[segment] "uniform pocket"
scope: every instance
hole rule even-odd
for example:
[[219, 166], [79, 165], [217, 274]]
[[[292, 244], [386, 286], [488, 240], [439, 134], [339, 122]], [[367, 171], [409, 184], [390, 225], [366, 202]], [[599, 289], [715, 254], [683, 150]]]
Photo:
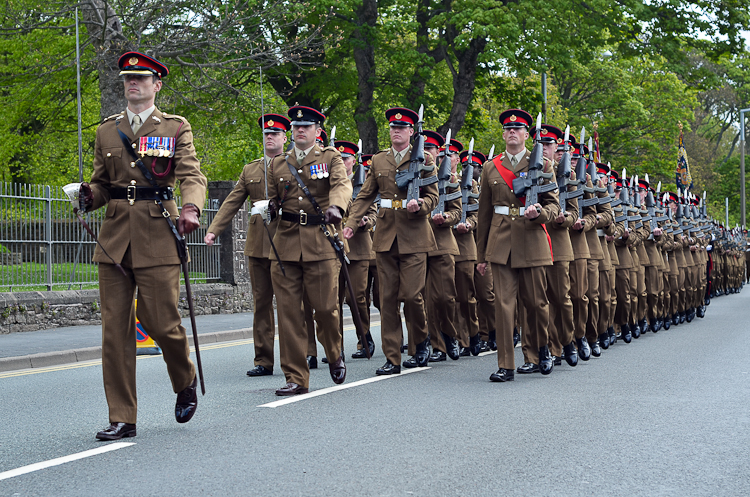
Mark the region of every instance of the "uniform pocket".
[[117, 180], [119, 176], [118, 171], [119, 170], [118, 166], [121, 161], [122, 151], [123, 153], [122, 147], [118, 147], [116, 148], [110, 148], [102, 149], [102, 153], [104, 157], [104, 163], [109, 177], [111, 181]]

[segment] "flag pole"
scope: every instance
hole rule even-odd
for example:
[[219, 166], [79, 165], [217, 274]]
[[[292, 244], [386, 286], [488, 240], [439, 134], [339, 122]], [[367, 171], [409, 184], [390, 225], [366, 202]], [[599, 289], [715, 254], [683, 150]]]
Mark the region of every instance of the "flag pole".
[[75, 13], [76, 50], [76, 64], [77, 86], [77, 120], [78, 142], [79, 181], [79, 182], [83, 182], [83, 168], [82, 145], [82, 131], [81, 88], [80, 65], [80, 51], [79, 30], [78, 9], [76, 6]]

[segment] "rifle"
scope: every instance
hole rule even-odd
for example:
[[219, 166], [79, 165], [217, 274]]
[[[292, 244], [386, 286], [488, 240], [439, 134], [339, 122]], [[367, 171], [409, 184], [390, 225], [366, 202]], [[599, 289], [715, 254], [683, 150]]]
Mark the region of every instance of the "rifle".
[[[469, 199], [478, 199], [479, 194], [473, 193], [473, 171], [472, 156], [473, 150], [471, 150], [467, 158], [466, 163], [463, 167], [461, 183], [462, 211], [460, 222], [456, 226], [459, 224], [466, 223], [467, 215], [470, 212], [478, 210], [479, 203], [469, 204]], [[473, 149], [473, 138], [470, 145], [470, 150]]]
[[360, 192], [365, 180], [365, 171], [364, 166], [362, 162], [362, 154], [361, 150], [362, 144], [361, 138], [358, 143], [359, 150], [356, 155], [357, 168], [353, 175], [352, 182], [353, 189], [352, 200], [356, 199], [359, 192]]
[[[592, 182], [593, 187], [584, 186], [583, 188], [584, 192], [594, 194], [591, 198], [586, 198], [581, 201], [581, 207], [595, 206], [600, 203], [600, 198], [595, 194], [599, 191], [596, 185], [598, 181], [598, 175], [594, 159], [593, 158], [593, 141], [591, 137], [589, 137], [589, 157], [587, 162], [583, 155], [583, 150], [581, 150], [582, 159], [586, 165], [586, 170], [590, 177]], [[584, 185], [586, 182], [584, 174]]]
[[329, 146], [331, 147], [335, 147], [336, 127], [337, 126], [333, 126], [330, 137], [329, 142]]
[[571, 172], [571, 159], [569, 151], [570, 145], [570, 136], [569, 138], [570, 127], [567, 125], [565, 132], [563, 144], [563, 153], [557, 169], [557, 176], [556, 180], [559, 191], [559, 202], [562, 214], [566, 213], [566, 208], [567, 200], [570, 194], [568, 192], [568, 184]]
[[422, 104], [419, 110], [419, 117], [417, 125], [416, 135], [411, 153], [408, 170], [404, 171], [398, 171], [395, 178], [397, 186], [400, 190], [407, 190], [407, 195], [406, 202], [413, 200], [419, 201], [420, 187], [429, 185], [438, 181], [437, 176], [431, 176], [423, 179], [421, 176], [422, 171], [432, 171], [435, 166], [426, 166], [424, 153], [423, 117], [424, 107]]
[[527, 176], [515, 178], [512, 182], [513, 190], [517, 197], [525, 196], [525, 206], [527, 208], [538, 203], [538, 196], [539, 194], [553, 191], [557, 189], [557, 182], [551, 182], [544, 184], [540, 183], [544, 179], [553, 179], [554, 173], [544, 173], [544, 162], [542, 146], [540, 141], [542, 113], [539, 113], [536, 124], [535, 139], [535, 144], [532, 150], [529, 162], [529, 171]]
[[622, 205], [623, 215], [619, 216], [615, 218], [615, 222], [623, 222], [624, 227], [627, 232], [629, 229], [628, 209], [630, 208], [630, 203], [627, 186], [624, 184], [626, 171], [624, 168], [621, 176], [622, 186], [620, 191], [619, 200]]
[[[653, 231], [658, 228], [655, 209], [656, 205], [653, 193], [649, 190], [646, 197], [645, 201], [648, 213], [648, 217], [643, 220], [649, 220], [650, 222], [651, 233], [649, 235], [648, 240], [653, 240], [654, 236]], [[646, 180], [648, 183], [648, 175], [646, 175]]]
[[[453, 154], [450, 149], [451, 130], [448, 130], [445, 142], [445, 152], [437, 175], [438, 181], [438, 191], [439, 195], [438, 202], [432, 213], [433, 216], [439, 214], [444, 214], [446, 201], [455, 200], [461, 196], [461, 192], [457, 191], [447, 194], [447, 188], [458, 188], [459, 184], [450, 182], [452, 171], [452, 162], [451, 157]], [[473, 148], [473, 139], [470, 147]]]
[[640, 195], [637, 190], [638, 186], [638, 176], [633, 176], [635, 177], [631, 177], [631, 181], [630, 185], [631, 189], [631, 194], [633, 198], [633, 212], [638, 213], [638, 215], [632, 217], [630, 220], [636, 223], [635, 226], [636, 229], [641, 228], [643, 219], [640, 215], [641, 203]]

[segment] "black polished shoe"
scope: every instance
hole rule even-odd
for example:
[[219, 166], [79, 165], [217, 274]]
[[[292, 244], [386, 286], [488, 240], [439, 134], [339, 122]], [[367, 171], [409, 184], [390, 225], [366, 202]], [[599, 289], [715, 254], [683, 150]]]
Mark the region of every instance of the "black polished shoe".
[[118, 440], [123, 438], [136, 437], [136, 425], [127, 423], [111, 423], [108, 427], [96, 434], [96, 439], [108, 441], [113, 440]]
[[519, 333], [517, 328], [514, 328], [513, 337], [513, 344], [514, 348], [518, 347], [518, 346], [521, 341], [520, 333]]
[[195, 377], [192, 383], [178, 394], [175, 407], [175, 418], [178, 423], [186, 423], [192, 418], [196, 411], [198, 399], [197, 394], [197, 377]]
[[488, 333], [488, 344], [490, 348], [490, 350], [495, 351], [497, 350], [496, 334], [496, 330], [490, 330]]
[[578, 354], [580, 359], [584, 361], [588, 361], [591, 356], [591, 349], [586, 339], [576, 338], [576, 342], [578, 349]]
[[329, 364], [329, 369], [330, 375], [332, 379], [335, 384], [340, 384], [344, 382], [346, 377], [346, 368], [343, 350], [337, 361]]
[[428, 360], [428, 362], [439, 362], [446, 361], [446, 357], [447, 357], [445, 353], [438, 350], [439, 351], [434, 351], [430, 356]]
[[441, 332], [442, 333], [442, 337], [445, 343], [447, 356], [454, 360], [458, 360], [460, 356], [459, 355], [461, 351], [457, 338], [453, 338]]
[[706, 306], [710, 305], [710, 297], [708, 296], [706, 296], [704, 300], [704, 305]]
[[538, 365], [537, 364], [529, 363], [527, 362], [517, 368], [516, 371], [520, 374], [527, 374], [538, 373], [540, 370]]
[[407, 369], [417, 368], [418, 366], [417, 361], [413, 355], [412, 357], [404, 361], [403, 360], [402, 366]]
[[684, 312], [679, 313], [679, 323], [682, 324], [685, 322], [686, 318], [686, 312], [682, 311]]
[[384, 365], [376, 370], [376, 375], [385, 375], [400, 374], [401, 370], [401, 365], [395, 365], [387, 361]]
[[511, 369], [507, 369], [501, 368], [496, 372], [490, 375], [490, 381], [495, 382], [506, 382], [514, 380], [514, 371]]
[[358, 349], [358, 350], [354, 352], [351, 356], [351, 358], [356, 359], [368, 358], [367, 357], [365, 351], [365, 349]]
[[318, 365], [317, 358], [316, 356], [307, 356], [307, 361], [309, 369], [317, 369]]
[[632, 339], [632, 335], [628, 324], [622, 324], [621, 327], [622, 332], [621, 333], [621, 337], [623, 341], [627, 344], [631, 343]]
[[309, 393], [309, 389], [301, 386], [295, 383], [289, 382], [283, 387], [275, 391], [276, 396], [290, 396]]
[[678, 325], [680, 322], [679, 317], [679, 313], [674, 313], [672, 316], [671, 321], [672, 325]]
[[664, 330], [669, 330], [672, 324], [672, 319], [668, 316], [667, 316], [663, 318], [662, 322]]
[[615, 331], [613, 327], [609, 327], [607, 331], [609, 338], [609, 342], [610, 346], [614, 345], [617, 341], [617, 336]]
[[697, 317], [704, 318], [705, 316], [705, 306], [701, 306], [696, 309], [696, 313]]
[[459, 357], [467, 357], [471, 356], [471, 353], [469, 348], [467, 347], [460, 347]]
[[598, 335], [598, 343], [601, 348], [601, 349], [606, 350], [608, 349], [610, 344], [609, 337], [608, 333], [606, 331], [603, 333]]
[[632, 336], [635, 340], [639, 338], [641, 334], [641, 330], [639, 325], [637, 324], [630, 324], [629, 327], [631, 331]]
[[686, 320], [689, 324], [695, 318], [696, 312], [695, 308], [693, 308], [691, 307], [686, 313]]
[[553, 363], [556, 366], [561, 366], [562, 362], [562, 358], [557, 356], [552, 355]]
[[416, 352], [413, 358], [416, 360], [417, 366], [422, 367], [427, 366], [430, 354], [429, 350], [428, 339], [426, 340], [416, 346]]
[[402, 344], [400, 350], [402, 354], [408, 350], [408, 344], [404, 343], [406, 344]]
[[254, 368], [248, 371], [247, 371], [246, 375], [251, 377], [260, 376], [273, 375], [273, 373], [272, 369], [268, 369], [263, 366], [259, 365]]
[[589, 341], [589, 344], [591, 348], [591, 354], [595, 357], [600, 357], [601, 355], [601, 348], [598, 342], [598, 340], [594, 340], [593, 343]]
[[470, 337], [470, 343], [469, 347], [470, 351], [473, 356], [478, 356], [481, 351], [480, 344], [480, 338], [479, 334], [474, 335], [476, 336]]
[[549, 375], [552, 371], [554, 366], [554, 362], [551, 355], [548, 347], [545, 345], [539, 348], [539, 372], [543, 375]]
[[324, 356], [321, 360], [321, 363], [326, 364], [330, 363], [329, 362], [327, 358], [327, 357]]
[[649, 330], [649, 326], [648, 322], [646, 318], [643, 319], [638, 322], [641, 333], [642, 334], [646, 334]]
[[578, 362], [578, 356], [574, 341], [563, 347], [563, 355], [568, 365], [572, 367], [576, 366]]
[[480, 353], [486, 352], [491, 350], [487, 341], [481, 340], [480, 341]]
[[661, 324], [659, 319], [658, 318], [648, 324], [650, 329], [653, 333], [657, 333], [661, 328]]

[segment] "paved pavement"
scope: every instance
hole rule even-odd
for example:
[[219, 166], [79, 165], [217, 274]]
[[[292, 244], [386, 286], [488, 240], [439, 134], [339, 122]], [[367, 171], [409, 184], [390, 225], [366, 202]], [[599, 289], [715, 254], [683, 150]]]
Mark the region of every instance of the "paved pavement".
[[[0, 335], [0, 372], [37, 367], [44, 367], [101, 358], [101, 325], [85, 326], [62, 327], [45, 330], [5, 334]], [[196, 324], [201, 344], [253, 338], [252, 333], [253, 313], [237, 313], [196, 316]], [[344, 314], [344, 325], [353, 324], [350, 309], [345, 305]], [[189, 317], [183, 319], [183, 325], [187, 331], [192, 346], [191, 323]], [[371, 307], [371, 319], [379, 320], [378, 310]]]
[[[252, 361], [252, 342], [245, 340], [208, 344], [202, 349], [207, 388], [192, 422], [180, 426], [173, 419], [174, 398], [162, 358], [149, 356], [138, 359], [138, 436], [124, 441], [135, 445], [96, 442], [93, 435], [108, 422], [99, 361], [0, 373], [0, 495], [109, 496], [155, 495], [470, 496], [562, 495], [567, 496], [681, 496], [750, 495], [750, 382], [748, 323], [750, 319], [750, 291], [714, 299], [705, 318], [611, 347], [600, 357], [573, 367], [556, 367], [551, 375], [517, 375], [514, 383], [496, 384], [487, 379], [498, 368], [494, 354], [432, 364], [431, 368], [391, 377], [374, 377], [374, 370], [385, 361], [379, 346], [373, 360], [349, 360], [346, 384], [333, 386], [326, 367], [311, 372], [311, 394], [280, 405], [272, 391], [285, 383], [276, 363], [275, 375], [249, 379], [245, 374]], [[345, 334], [346, 349], [353, 350], [355, 337], [349, 325]], [[371, 330], [379, 345], [379, 325]], [[516, 348], [516, 365], [521, 363], [521, 350]]]

